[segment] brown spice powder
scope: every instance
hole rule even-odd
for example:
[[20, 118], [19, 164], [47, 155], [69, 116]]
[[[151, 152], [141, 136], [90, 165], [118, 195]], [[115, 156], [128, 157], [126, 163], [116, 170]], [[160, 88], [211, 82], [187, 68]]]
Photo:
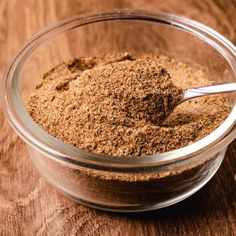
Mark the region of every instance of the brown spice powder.
[[223, 95], [217, 95], [188, 101], [178, 106], [165, 122], [161, 123], [166, 115], [171, 111], [173, 107], [182, 98], [182, 89], [189, 87], [212, 84], [210, 80], [204, 72], [195, 70], [182, 63], [177, 62], [169, 58], [162, 56], [143, 57], [137, 58], [128, 54], [106, 54], [106, 55], [90, 58], [82, 58], [76, 59], [69, 63], [62, 63], [45, 74], [41, 84], [37, 86], [35, 93], [31, 97], [28, 104], [28, 110], [33, 120], [49, 133], [65, 142], [87, 151], [99, 154], [118, 156], [142, 156], [165, 152], [183, 147], [207, 135], [216, 129], [227, 116], [229, 111]]

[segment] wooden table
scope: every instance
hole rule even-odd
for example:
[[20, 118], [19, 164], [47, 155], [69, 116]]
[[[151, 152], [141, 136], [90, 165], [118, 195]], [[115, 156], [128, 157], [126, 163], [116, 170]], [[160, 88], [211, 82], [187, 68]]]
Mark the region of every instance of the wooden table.
[[[221, 235], [236, 235], [236, 185], [235, 181], [236, 165], [236, 142], [232, 143], [229, 148], [225, 159], [219, 171], [209, 183], [196, 194], [183, 202], [171, 207], [154, 212], [138, 214], [116, 214], [90, 209], [72, 202], [59, 194], [53, 189], [38, 175], [29, 158], [24, 144], [11, 129], [5, 120], [0, 108], [0, 235], [126, 235]], [[205, 0], [201, 1], [191, 0], [169, 0], [165, 1], [143, 0], [130, 1], [126, 0], [100, 0], [94, 1], [70, 0], [66, 1], [52, 0], [0, 0], [0, 70], [2, 74], [8, 61], [20, 46], [35, 33], [46, 26], [66, 17], [81, 13], [114, 8], [133, 8], [158, 10], [177, 13], [202, 22], [217, 30], [236, 44], [236, 0]]]

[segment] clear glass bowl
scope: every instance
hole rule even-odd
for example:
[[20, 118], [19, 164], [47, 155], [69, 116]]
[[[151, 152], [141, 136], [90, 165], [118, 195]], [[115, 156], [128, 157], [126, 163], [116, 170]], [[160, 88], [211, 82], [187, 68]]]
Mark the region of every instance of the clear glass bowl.
[[135, 54], [162, 53], [194, 66], [203, 68], [216, 83], [236, 81], [236, 48], [220, 34], [209, 28], [195, 21], [169, 14], [122, 10], [91, 15], [73, 17], [44, 30], [36, 35], [19, 51], [6, 70], [3, 82], [3, 94], [2, 98], [4, 110], [7, 119], [15, 131], [27, 144], [29, 152], [34, 164], [43, 177], [52, 185], [65, 195], [85, 205], [105, 210], [127, 212], [152, 210], [164, 207], [180, 201], [191, 195], [203, 186], [212, 177], [219, 167], [224, 157], [228, 144], [235, 138], [235, 121], [236, 117], [235, 94], [227, 94], [228, 103], [232, 109], [229, 115], [219, 128], [206, 137], [186, 147], [162, 154], [144, 157], [120, 158], [91, 154], [64, 143], [48, 134], [32, 121], [26, 110], [26, 104], [30, 95], [46, 71], [63, 61], [67, 61], [75, 57], [90, 56], [108, 52], [123, 52], [127, 51]]

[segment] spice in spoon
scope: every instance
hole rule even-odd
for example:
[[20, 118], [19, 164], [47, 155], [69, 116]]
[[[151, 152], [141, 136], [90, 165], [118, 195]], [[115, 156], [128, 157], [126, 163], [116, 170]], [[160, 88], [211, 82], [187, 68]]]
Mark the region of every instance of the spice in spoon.
[[96, 122], [105, 122], [114, 125], [123, 125], [129, 127], [133, 126], [135, 123], [145, 121], [155, 125], [163, 123], [163, 121], [182, 98], [183, 94], [183, 90], [175, 86], [171, 80], [171, 78], [167, 71], [153, 60], [140, 59], [133, 61], [126, 60], [121, 62], [117, 62], [87, 70], [82, 73], [79, 79], [71, 83], [71, 87], [77, 94], [78, 100], [80, 104], [93, 118], [96, 117]]

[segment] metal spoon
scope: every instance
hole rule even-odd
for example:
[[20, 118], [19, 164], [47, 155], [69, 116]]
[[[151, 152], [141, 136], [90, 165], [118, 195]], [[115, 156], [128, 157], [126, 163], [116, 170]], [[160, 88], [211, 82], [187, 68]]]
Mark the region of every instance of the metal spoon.
[[[221, 84], [202, 87], [192, 88], [186, 89], [181, 91], [181, 94], [177, 94], [180, 88], [176, 88], [177, 92], [173, 89], [174, 93], [172, 95], [170, 91], [166, 93], [165, 92], [158, 94], [150, 94], [142, 99], [127, 99], [127, 103], [129, 108], [127, 112], [129, 117], [136, 118], [145, 119], [157, 125], [159, 125], [164, 122], [178, 105], [188, 100], [199, 97], [210, 95], [223, 93], [232, 92], [236, 91], [236, 83], [224, 83], [226, 84]], [[177, 95], [177, 97], [174, 96]]]
[[192, 88], [184, 90], [183, 97], [178, 104], [179, 104], [187, 100], [199, 97], [210, 95], [223, 93], [234, 92], [236, 91], [236, 82], [234, 83], [229, 83], [214, 85], [202, 87]]
[[[183, 90], [182, 97], [175, 103], [168, 107], [164, 109], [165, 111], [166, 112], [161, 112], [161, 110], [156, 109], [155, 117], [157, 118], [155, 121], [156, 124], [160, 124], [164, 122], [178, 105], [188, 100], [199, 97], [216, 94], [232, 92], [236, 92], [236, 83], [224, 83], [226, 84], [221, 84], [208, 86], [202, 87], [191, 88]], [[164, 104], [157, 104], [162, 108], [163, 108]]]

